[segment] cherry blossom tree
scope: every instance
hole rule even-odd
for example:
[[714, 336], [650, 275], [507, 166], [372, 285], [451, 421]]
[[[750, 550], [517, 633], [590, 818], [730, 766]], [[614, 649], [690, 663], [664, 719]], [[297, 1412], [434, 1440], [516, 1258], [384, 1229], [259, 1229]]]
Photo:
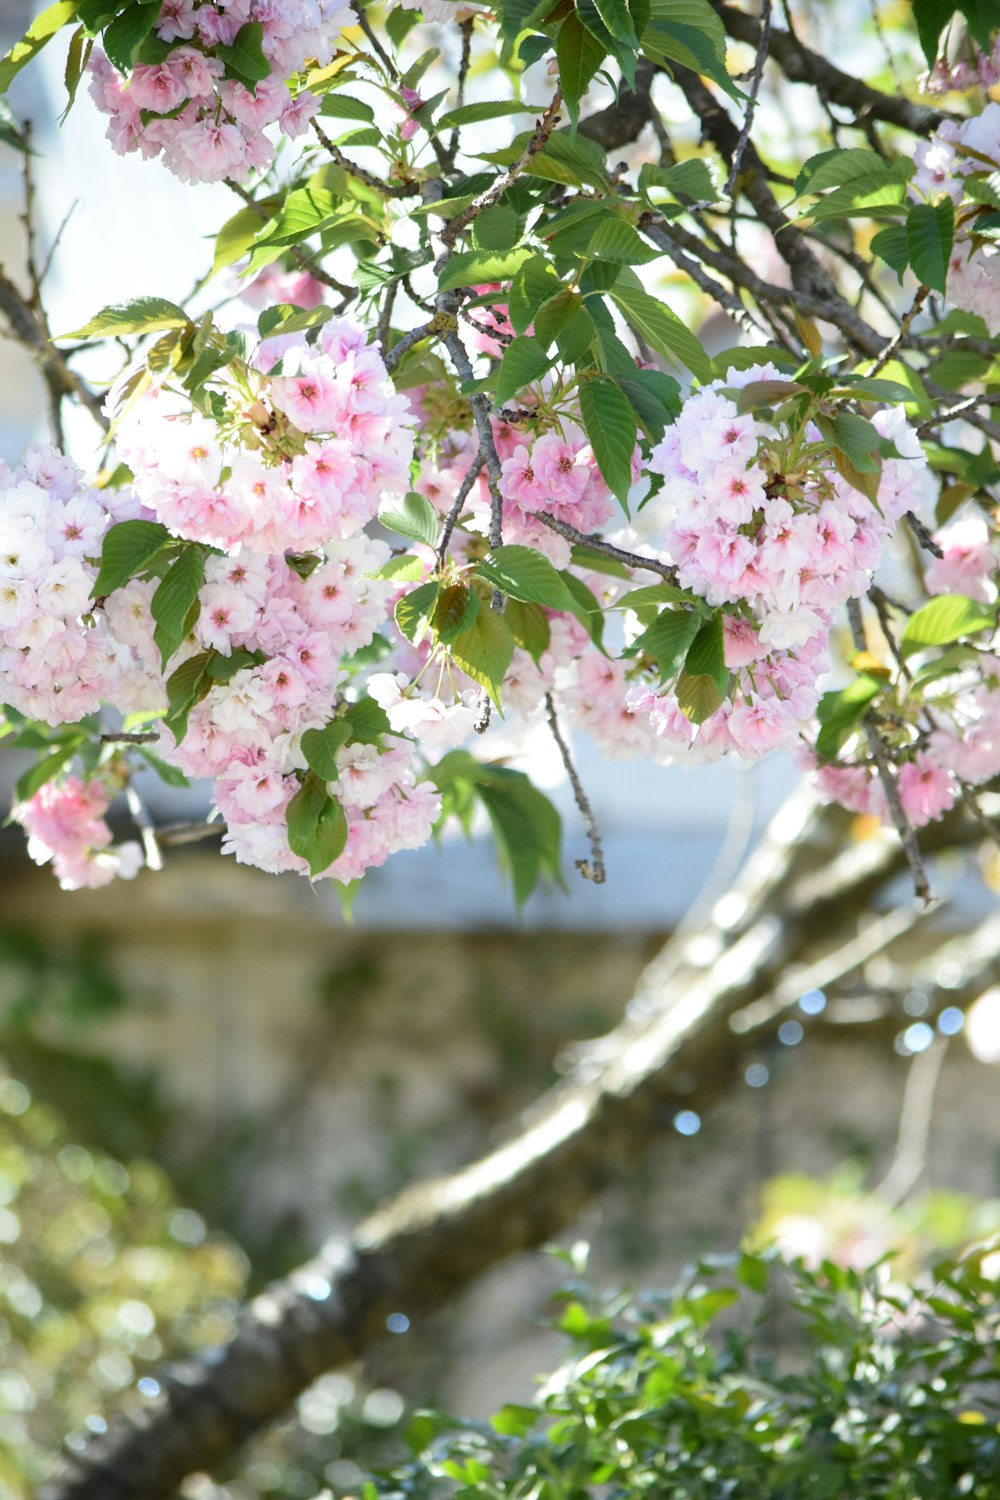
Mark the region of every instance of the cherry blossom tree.
[[[206, 1418], [220, 1366], [109, 1462], [68, 1481], [65, 1494], [156, 1494], [274, 1412], [318, 1369], [365, 1346], [388, 1294], [430, 1306], [501, 1253], [551, 1234], [644, 1132], [677, 1058], [732, 1052], [730, 1022], [816, 935], [793, 932], [805, 910], [852, 913], [906, 861], [917, 898], [932, 899], [927, 849], [992, 836], [988, 785], [1000, 771], [994, 406], [1000, 309], [1000, 44], [985, 0], [916, 0], [893, 25], [861, 15], [842, 68], [828, 56], [843, 8], [672, 0], [345, 5], [332, 0], [56, 0], [0, 64], [0, 90], [65, 28], [69, 106], [84, 87], [107, 120], [108, 158], [136, 152], [191, 186], [225, 182], [238, 198], [189, 306], [156, 295], [81, 313], [76, 331], [52, 337], [32, 247], [29, 294], [0, 274], [0, 311], [45, 374], [55, 438], [0, 475], [0, 666], [6, 743], [38, 757], [18, 782], [12, 815], [67, 890], [137, 876], [180, 832], [155, 828], [133, 780], [152, 769], [170, 786], [207, 778], [224, 853], [262, 869], [353, 885], [397, 851], [425, 845], [447, 821], [489, 820], [519, 901], [560, 874], [561, 821], [545, 795], [489, 746], [498, 719], [546, 724], [562, 757], [591, 847], [580, 874], [604, 881], [600, 831], [571, 757], [569, 730], [587, 732], [609, 759], [649, 756], [669, 768], [790, 751], [811, 779], [813, 801], [713, 927], [716, 959], [737, 939], [746, 949], [741, 974], [671, 951], [671, 1003], [654, 1010], [637, 1057], [631, 1021], [613, 1039], [597, 1085], [579, 1079], [491, 1170], [384, 1213], [327, 1267], [325, 1302], [286, 1288], [273, 1301], [299, 1364], [281, 1379], [226, 1391], [227, 1417]], [[79, 401], [100, 427], [101, 459], [88, 473], [60, 447], [65, 401]], [[223, 1372], [275, 1369], [267, 1319], [254, 1315]], [[107, 814], [121, 796], [136, 834], [117, 842]], [[844, 838], [849, 815], [876, 830], [860, 853]], [[971, 983], [985, 983], [996, 947], [987, 937]], [[3, 138], [27, 151], [21, 125], [8, 110]]]

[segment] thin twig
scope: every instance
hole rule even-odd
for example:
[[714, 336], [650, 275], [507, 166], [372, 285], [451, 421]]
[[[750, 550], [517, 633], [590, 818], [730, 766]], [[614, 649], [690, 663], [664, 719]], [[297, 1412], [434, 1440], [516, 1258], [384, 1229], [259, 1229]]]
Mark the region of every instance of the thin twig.
[[675, 568], [651, 558], [625, 550], [605, 541], [599, 534], [581, 532], [567, 523], [542, 511], [533, 513], [540, 523], [569, 541], [630, 567], [649, 570], [673, 585], [678, 585], [678, 576]]
[[[915, 833], [904, 809], [882, 737], [874, 724], [866, 720], [864, 727], [867, 741], [885, 797], [888, 810], [904, 851], [913, 878], [915, 891], [926, 907], [932, 903], [933, 897], [923, 859]], [[848, 602], [848, 614], [856, 649], [862, 651], [866, 649], [866, 644], [859, 600], [853, 599]]]
[[483, 467], [485, 461], [481, 447], [462, 481], [452, 505], [445, 519], [436, 555], [439, 569], [444, 567], [445, 562], [452, 534], [466, 500]]
[[536, 122], [535, 130], [516, 161], [481, 194], [447, 224], [439, 237], [447, 251], [439, 260], [435, 268], [438, 274], [447, 262], [457, 238], [478, 216], [498, 201], [530, 164], [534, 156], [544, 147], [556, 125], [562, 100], [561, 88], [557, 87], [550, 103], [543, 114]]
[[762, 0], [759, 39], [744, 118], [733, 152], [726, 188], [726, 197], [733, 199], [737, 179], [739, 175], [744, 152], [748, 143], [756, 109], [758, 95], [769, 50], [772, 24], [772, 0]]
[[156, 731], [142, 731], [128, 732], [122, 731], [104, 733], [100, 735], [100, 743], [109, 744], [141, 745], [158, 741], [160, 737]]
[[545, 700], [548, 723], [572, 787], [575, 801], [584, 823], [591, 850], [591, 860], [578, 859], [575, 863], [583, 878], [602, 885], [606, 879], [606, 871], [600, 834], [589, 799], [574, 765], [569, 748], [561, 732], [551, 691], [546, 693]]
[[913, 511], [907, 511], [904, 515], [904, 519], [920, 546], [933, 555], [937, 559], [943, 558], [944, 554], [942, 549], [929, 530]]
[[903, 1096], [896, 1150], [890, 1168], [873, 1192], [873, 1197], [885, 1202], [890, 1209], [895, 1209], [902, 1203], [917, 1183], [925, 1168], [936, 1092], [947, 1050], [947, 1038], [938, 1035], [924, 1052], [915, 1053], [911, 1061]]
[[434, 318], [412, 330], [402, 336], [394, 346], [383, 354], [383, 360], [388, 371], [392, 371], [402, 358], [414, 347], [424, 339], [430, 337], [434, 331]]
[[897, 332], [875, 361], [869, 373], [873, 376], [878, 374], [900, 349], [904, 342], [913, 322], [930, 294], [930, 288], [922, 283], [918, 288], [911, 304], [901, 321]]

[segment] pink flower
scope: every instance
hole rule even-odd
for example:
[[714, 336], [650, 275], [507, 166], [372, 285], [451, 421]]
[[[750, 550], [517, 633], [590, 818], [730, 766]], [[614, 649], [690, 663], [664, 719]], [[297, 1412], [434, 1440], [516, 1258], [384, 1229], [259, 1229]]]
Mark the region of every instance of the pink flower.
[[935, 765], [926, 753], [918, 751], [911, 761], [902, 766], [897, 777], [897, 787], [904, 812], [912, 825], [918, 828], [930, 821], [939, 819], [954, 805], [958, 789], [950, 773]]

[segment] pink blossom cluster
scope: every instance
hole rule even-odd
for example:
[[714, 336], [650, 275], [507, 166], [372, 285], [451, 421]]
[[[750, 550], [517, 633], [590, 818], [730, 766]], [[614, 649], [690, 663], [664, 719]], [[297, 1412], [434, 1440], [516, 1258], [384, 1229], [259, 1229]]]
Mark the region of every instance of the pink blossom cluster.
[[[539, 513], [547, 514], [585, 533], [603, 526], [615, 512], [615, 505], [597, 465], [593, 450], [581, 431], [568, 424], [562, 432], [550, 431], [528, 443], [516, 429], [501, 427], [497, 434], [498, 454], [502, 461], [499, 487], [504, 503], [504, 540], [532, 546], [546, 554], [559, 568], [569, 565], [571, 545], [538, 520]], [[488, 532], [489, 490], [483, 477], [473, 498], [472, 510], [481, 529]], [[639, 478], [638, 453], [634, 463], [634, 478]]]
[[[991, 163], [1000, 169], [1000, 104], [990, 102], [980, 114], [963, 121], [945, 120], [926, 141], [918, 141], [914, 152], [917, 169], [910, 184], [914, 193], [933, 200], [946, 193], [959, 205], [965, 193], [965, 179], [972, 173], [982, 174]], [[982, 317], [992, 335], [1000, 332], [1000, 254], [994, 242], [975, 237], [975, 218], [955, 235], [946, 284], [947, 299], [953, 305]]]
[[[914, 828], [940, 818], [954, 806], [962, 783], [974, 788], [1000, 774], [1000, 700], [996, 680], [1000, 662], [987, 652], [980, 652], [977, 663], [956, 676], [946, 676], [915, 715], [913, 743], [895, 773], [895, 783], [904, 813]], [[998, 560], [986, 522], [980, 515], [955, 521], [934, 534], [943, 556], [933, 559], [925, 571], [925, 587], [930, 595], [955, 594], [990, 604], [998, 598], [995, 580]], [[855, 812], [880, 818], [886, 825], [892, 825], [884, 788], [873, 766], [867, 765], [823, 765], [815, 769], [814, 783], [821, 796]], [[807, 754], [806, 763], [815, 767], [815, 759]]]
[[629, 706], [649, 714], [658, 735], [713, 757], [730, 749], [748, 760], [794, 745], [819, 701], [819, 679], [829, 667], [828, 640], [833, 616], [847, 600], [864, 594], [896, 520], [915, 503], [925, 461], [917, 437], [907, 426], [901, 409], [878, 413], [873, 424], [901, 456], [884, 460], [876, 506], [839, 475], [817, 429], [796, 440], [739, 408], [734, 392], [752, 382], [778, 378], [773, 367], [754, 367], [702, 388], [686, 402], [678, 419], [653, 451], [649, 466], [665, 478], [657, 503], [667, 516], [661, 543], [663, 555], [676, 566], [680, 584], [715, 606], [725, 606], [724, 655], [732, 677], [725, 703], [697, 727], [684, 715], [673, 691], [659, 693], [638, 682], [630, 691]]
[[[152, 387], [120, 423], [117, 449], [135, 476], [135, 491], [145, 506], [175, 535], [223, 548], [267, 555], [320, 548], [327, 540], [352, 537], [374, 518], [383, 497], [405, 492], [414, 445], [407, 399], [395, 394], [378, 351], [368, 345], [363, 330], [333, 319], [322, 328], [316, 346], [299, 333], [263, 345], [259, 358], [272, 372], [241, 370], [241, 382], [222, 377], [217, 386], [227, 402], [227, 418], [221, 426], [162, 384]], [[255, 395], [248, 400], [242, 376], [255, 385]]]
[[[170, 171], [186, 182], [244, 181], [253, 171], [267, 169], [275, 157], [275, 145], [265, 132], [273, 124], [285, 137], [296, 138], [307, 129], [320, 101], [305, 89], [293, 94], [284, 80], [297, 76], [311, 58], [323, 66], [331, 61], [339, 32], [353, 21], [352, 11], [339, 0], [172, 0], [164, 0], [152, 34], [166, 49], [160, 61], [136, 64], [129, 78], [123, 77], [99, 49], [92, 56], [90, 92], [99, 109], [111, 118], [106, 135], [119, 155], [138, 150], [146, 159], [159, 156]], [[227, 51], [250, 22], [262, 27], [261, 50], [272, 72], [251, 90], [235, 77], [226, 75]]]
[[138, 683], [143, 677], [143, 665], [91, 600], [104, 533], [111, 522], [133, 513], [133, 501], [127, 492], [101, 492], [87, 487], [80, 470], [50, 447], [36, 444], [27, 450], [19, 467], [0, 473], [0, 699], [18, 712], [51, 725], [74, 722], [98, 710], [102, 701], [115, 697], [126, 678], [131, 691], [141, 693]]
[[950, 63], [945, 56], [939, 57], [930, 71], [921, 81], [921, 86], [926, 93], [941, 94], [952, 92], [966, 92], [975, 88], [990, 89], [1000, 82], [1000, 37], [996, 37], [990, 53], [984, 53], [975, 48], [973, 56], [959, 59]]
[[61, 887], [67, 890], [102, 887], [116, 877], [132, 879], [144, 863], [140, 844], [131, 841], [114, 845], [112, 832], [104, 817], [112, 800], [101, 780], [93, 778], [85, 783], [77, 776], [69, 776], [60, 782], [48, 781], [26, 802], [15, 805], [12, 816], [27, 831], [29, 856], [40, 864], [51, 862]]
[[[191, 712], [185, 737], [178, 746], [164, 728], [159, 753], [188, 775], [213, 779], [215, 801], [228, 826], [224, 851], [270, 872], [308, 867], [289, 847], [285, 813], [308, 767], [300, 740], [307, 729], [322, 729], [334, 716], [344, 675], [340, 659], [369, 644], [384, 616], [387, 585], [363, 577], [386, 560], [389, 548], [364, 536], [328, 544], [321, 562], [304, 577], [282, 557], [246, 554], [208, 559], [199, 618], [187, 654], [213, 649], [226, 658], [242, 651], [259, 657], [210, 690]], [[384, 755], [371, 745], [347, 744], [339, 754], [340, 773], [335, 790], [349, 817], [348, 847], [326, 874], [345, 881], [357, 878], [368, 865], [380, 864], [395, 849], [418, 846], [429, 838], [437, 804], [430, 784], [417, 785], [416, 746], [398, 737]]]

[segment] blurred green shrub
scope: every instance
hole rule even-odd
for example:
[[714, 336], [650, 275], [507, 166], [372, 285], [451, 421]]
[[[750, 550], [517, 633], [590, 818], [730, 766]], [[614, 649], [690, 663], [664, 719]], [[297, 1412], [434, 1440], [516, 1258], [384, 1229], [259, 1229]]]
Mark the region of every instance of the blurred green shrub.
[[585, 1500], [642, 1497], [670, 1500], [991, 1500], [1000, 1493], [1000, 1354], [998, 1346], [1000, 1252], [993, 1250], [939, 1264], [919, 1287], [893, 1284], [889, 1262], [867, 1274], [826, 1261], [814, 1271], [768, 1254], [742, 1254], [725, 1267], [702, 1263], [674, 1295], [594, 1303], [582, 1286], [569, 1290], [560, 1323], [575, 1345], [573, 1357], [546, 1382], [536, 1406], [507, 1406], [486, 1426], [432, 1413], [418, 1415], [410, 1431], [414, 1460], [363, 1485], [364, 1500]]

